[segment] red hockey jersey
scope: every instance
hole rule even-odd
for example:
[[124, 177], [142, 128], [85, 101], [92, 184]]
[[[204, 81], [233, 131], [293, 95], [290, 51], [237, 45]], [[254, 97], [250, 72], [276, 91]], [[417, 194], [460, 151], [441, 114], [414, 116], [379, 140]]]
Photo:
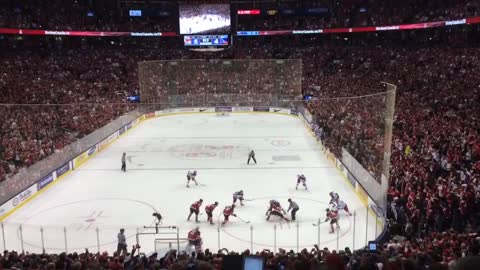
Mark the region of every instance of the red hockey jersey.
[[202, 205], [202, 202], [201, 201], [198, 201], [194, 202], [191, 206], [191, 208], [193, 208], [197, 210], [199, 210], [201, 205]]
[[188, 234], [188, 240], [192, 241], [196, 241], [201, 239], [200, 235], [200, 231], [196, 229], [191, 230]]

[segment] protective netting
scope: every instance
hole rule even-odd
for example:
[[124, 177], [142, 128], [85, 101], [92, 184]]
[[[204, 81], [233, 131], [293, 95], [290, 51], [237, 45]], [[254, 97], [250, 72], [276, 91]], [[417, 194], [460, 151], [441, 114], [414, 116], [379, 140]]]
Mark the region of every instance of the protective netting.
[[173, 107], [199, 105], [203, 106], [214, 105], [251, 105], [255, 103], [263, 105], [267, 102], [272, 102], [284, 99], [292, 99], [301, 95], [302, 73], [302, 60], [278, 60], [253, 59], [249, 60], [184, 60], [139, 62], [139, 79], [141, 102], [145, 104], [168, 104]]
[[386, 200], [390, 162], [393, 114], [395, 98], [395, 87], [388, 85], [385, 92], [376, 93], [353, 97], [323, 98], [315, 99], [307, 103], [306, 107], [312, 114], [314, 128], [317, 135], [327, 149], [340, 159], [347, 168], [349, 172], [348, 176], [354, 177], [348, 180], [359, 182], [363, 191], [368, 193], [382, 210], [386, 210]]

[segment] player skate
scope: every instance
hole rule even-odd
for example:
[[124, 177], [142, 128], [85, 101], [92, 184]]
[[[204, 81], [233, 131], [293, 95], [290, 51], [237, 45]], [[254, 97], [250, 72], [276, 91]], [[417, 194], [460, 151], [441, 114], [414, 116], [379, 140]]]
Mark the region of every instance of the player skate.
[[218, 202], [214, 202], [216, 203], [208, 205], [205, 207], [205, 211], [207, 215], [207, 220], [212, 226], [214, 223], [212, 219], [213, 219], [213, 213], [214, 209], [218, 206]]
[[308, 191], [308, 188], [306, 184], [306, 178], [303, 174], [301, 175], [297, 175], [297, 181], [296, 190], [298, 190], [298, 187], [301, 182], [305, 189], [306, 190]]
[[326, 217], [325, 222], [330, 221], [330, 227], [331, 229], [330, 233], [334, 233], [335, 232], [334, 228], [334, 224], [335, 224], [337, 229], [341, 228], [340, 227], [338, 223], [338, 211], [334, 209], [331, 210], [327, 208], [326, 211]]
[[240, 202], [241, 207], [242, 206], [244, 205], [243, 203], [244, 197], [243, 197], [244, 195], [243, 190], [241, 190], [239, 191], [234, 193], [233, 196], [233, 205], [235, 205], [237, 200], [241, 201]]
[[193, 214], [195, 214], [195, 220], [198, 224], [199, 222], [198, 218], [199, 212], [199, 210], [203, 202], [203, 199], [200, 199], [200, 200], [193, 203], [190, 207], [190, 213], [187, 219], [189, 222], [192, 215]]
[[187, 176], [187, 182], [186, 186], [187, 188], [191, 187], [189, 185], [190, 181], [193, 181], [198, 187], [198, 182], [196, 180], [197, 172], [196, 170], [192, 172], [190, 171], [188, 171]]

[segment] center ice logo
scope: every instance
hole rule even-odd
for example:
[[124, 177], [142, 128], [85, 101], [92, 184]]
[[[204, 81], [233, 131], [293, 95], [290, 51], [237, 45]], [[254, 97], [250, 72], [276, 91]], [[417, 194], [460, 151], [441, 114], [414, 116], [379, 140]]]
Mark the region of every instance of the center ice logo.
[[250, 148], [240, 145], [219, 145], [197, 144], [186, 144], [184, 145], [177, 145], [170, 148], [168, 150], [174, 157], [182, 159], [206, 159], [204, 158], [213, 159], [235, 159], [247, 156]]

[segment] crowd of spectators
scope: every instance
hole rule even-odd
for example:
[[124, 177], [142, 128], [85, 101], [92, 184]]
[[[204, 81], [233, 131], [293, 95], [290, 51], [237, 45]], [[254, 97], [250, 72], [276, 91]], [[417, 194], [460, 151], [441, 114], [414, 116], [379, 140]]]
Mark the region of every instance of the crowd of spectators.
[[121, 32], [125, 31], [142, 32], [176, 32], [178, 21], [171, 19], [174, 17], [148, 17], [144, 16], [140, 18], [130, 17], [128, 13], [128, 9], [121, 9], [117, 8], [116, 4], [111, 5], [111, 1], [98, 1], [99, 3], [92, 3], [91, 1], [59, 0], [50, 0], [48, 5], [37, 1], [28, 0], [24, 1], [18, 1], [4, 0], [0, 8], [0, 27], [30, 29], [58, 30], [71, 31], [117, 31]]
[[377, 252], [372, 252], [366, 249], [352, 251], [348, 248], [337, 251], [326, 248], [322, 249], [315, 245], [311, 250], [305, 249], [297, 252], [280, 249], [276, 251], [265, 250], [257, 252], [246, 250], [240, 253], [223, 249], [213, 253], [207, 249], [203, 252], [188, 254], [182, 251], [171, 250], [161, 256], [157, 253], [147, 254], [141, 253], [141, 246], [133, 246], [130, 252], [120, 254], [115, 252], [111, 254], [106, 252], [100, 253], [90, 253], [87, 249], [84, 253], [38, 254], [18, 253], [14, 251], [4, 251], [0, 258], [0, 269], [36, 269], [45, 270], [63, 269], [68, 270], [95, 269], [105, 269], [116, 270], [121, 269], [188, 270], [192, 269], [203, 270], [215, 270], [228, 269], [223, 265], [229, 258], [242, 257], [253, 255], [263, 257], [265, 270], [275, 270], [279, 269], [290, 270], [373, 270], [381, 269], [394, 270], [400, 269], [413, 270], [429, 269], [438, 270], [469, 270], [477, 269], [480, 259], [480, 237], [476, 234], [458, 234], [446, 232], [432, 235], [426, 238], [407, 241], [392, 240], [378, 247]]
[[[402, 1], [389, 0], [385, 1], [363, 1], [351, 0], [349, 1], [342, 1], [341, 5], [331, 6], [327, 2], [324, 6], [330, 10], [322, 16], [302, 16], [295, 19], [284, 19], [291, 15], [269, 16], [239, 16], [238, 25], [238, 30], [310, 30], [324, 28], [332, 28], [355, 27], [387, 25], [407, 24], [409, 23], [450, 20], [476, 16], [480, 15], [480, 5], [478, 1], [466, 0], [460, 0], [434, 1], [424, 2], [412, 0]], [[289, 9], [288, 5], [279, 7]], [[273, 7], [269, 9], [277, 9]]]
[[[324, 1], [323, 6], [328, 9], [323, 16], [298, 16], [293, 18], [289, 15], [282, 15], [281, 10], [275, 16], [238, 16], [236, 30], [283, 30], [356, 27], [378, 25], [387, 25], [458, 19], [480, 15], [480, 5], [478, 1], [470, 0], [421, 1], [411, 0], [403, 1], [389, 0], [383, 1], [361, 0], [348, 0], [333, 5], [331, 1]], [[178, 19], [175, 14], [176, 5], [170, 5], [167, 9], [170, 16], [143, 16], [139, 18], [129, 17], [127, 8], [119, 8], [104, 1], [94, 4], [88, 1], [69, 1], [53, 0], [46, 6], [37, 1], [20, 1], [5, 0], [0, 9], [0, 27], [31, 29], [94, 31], [130, 31], [153, 32], [178, 32]], [[254, 8], [273, 9], [298, 9], [297, 4], [290, 2], [275, 4], [266, 2], [264, 6], [254, 6]], [[252, 9], [243, 4], [244, 9]]]

